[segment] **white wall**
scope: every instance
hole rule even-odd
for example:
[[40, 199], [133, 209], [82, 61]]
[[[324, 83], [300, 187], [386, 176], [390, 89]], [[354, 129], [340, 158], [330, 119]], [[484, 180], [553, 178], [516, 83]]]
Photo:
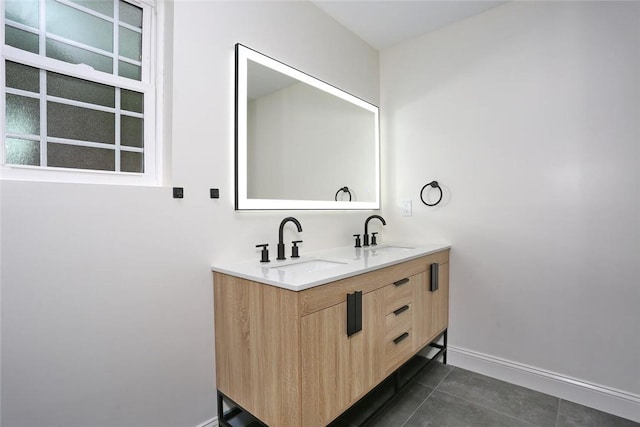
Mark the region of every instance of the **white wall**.
[[[211, 265], [215, 260], [259, 258], [254, 244], [269, 242], [274, 251], [280, 219], [293, 213], [302, 223], [302, 252], [349, 243], [354, 232], [360, 232], [367, 212], [308, 212], [236, 213], [233, 209], [233, 73], [234, 43], [241, 42], [372, 102], [378, 102], [378, 53], [308, 3], [177, 1], [174, 6], [173, 67], [165, 71], [174, 88], [165, 98], [166, 124], [172, 126], [167, 143], [169, 180], [163, 188], [8, 182], [2, 182], [0, 198], [2, 314], [2, 425], [6, 427], [60, 426], [127, 427], [197, 426], [212, 419], [216, 414]], [[170, 186], [185, 187], [185, 199], [172, 199]], [[221, 200], [209, 199], [208, 189], [220, 188]], [[289, 241], [296, 235], [288, 228], [285, 236]]]
[[[640, 401], [640, 190], [640, 2], [513, 2], [417, 39], [381, 51], [381, 109], [383, 116], [385, 215], [401, 237], [417, 240], [444, 240], [452, 243], [450, 344], [457, 349], [554, 373], [620, 393], [640, 405]], [[435, 209], [422, 205], [418, 194], [423, 185], [436, 178], [445, 187], [445, 201]], [[402, 200], [413, 200], [413, 217], [401, 218], [395, 205]]]

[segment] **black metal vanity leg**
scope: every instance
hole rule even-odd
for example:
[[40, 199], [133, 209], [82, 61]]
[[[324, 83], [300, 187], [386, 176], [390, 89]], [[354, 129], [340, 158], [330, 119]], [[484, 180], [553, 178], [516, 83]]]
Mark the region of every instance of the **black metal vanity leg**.
[[[217, 390], [218, 412], [218, 425], [221, 427], [231, 427], [231, 425], [227, 420], [226, 416], [225, 418], [224, 405], [223, 407], [224, 398], [223, 394], [218, 391]], [[226, 415], [229, 416], [229, 414]]]
[[445, 349], [443, 356], [443, 364], [447, 365], [447, 348], [448, 350], [447, 343], [448, 333], [448, 329], [445, 329], [444, 333], [443, 334], [443, 339], [444, 351]]
[[224, 415], [223, 406], [223, 398], [221, 393], [217, 390], [217, 406], [218, 418], [220, 425], [224, 425], [223, 422]]

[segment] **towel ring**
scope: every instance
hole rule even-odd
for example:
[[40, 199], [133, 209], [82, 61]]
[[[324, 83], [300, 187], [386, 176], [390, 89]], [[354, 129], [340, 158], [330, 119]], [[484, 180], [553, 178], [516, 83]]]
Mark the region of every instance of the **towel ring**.
[[352, 201], [352, 196], [350, 191], [347, 186], [346, 186], [339, 189], [338, 190], [335, 195], [335, 201], [338, 201], [338, 196], [340, 192], [344, 192], [348, 194], [349, 196], [349, 201]]
[[[420, 194], [421, 201], [426, 205], [429, 206], [434, 206], [440, 203], [442, 199], [443, 195], [442, 189], [439, 185], [437, 181], [435, 181], [435, 180], [431, 182], [422, 187]], [[429, 186], [433, 187], [431, 188], [436, 188], [439, 190], [440, 194], [438, 199], [435, 203], [431, 204], [428, 203], [424, 200], [423, 195], [424, 190]]]

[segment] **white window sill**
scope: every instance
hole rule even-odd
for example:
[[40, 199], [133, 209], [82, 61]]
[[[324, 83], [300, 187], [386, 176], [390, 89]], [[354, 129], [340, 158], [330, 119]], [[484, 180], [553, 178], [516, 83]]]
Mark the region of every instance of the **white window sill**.
[[0, 180], [33, 181], [90, 184], [128, 185], [145, 186], [160, 186], [161, 184], [156, 177], [142, 174], [104, 171], [82, 170], [73, 170], [53, 168], [46, 168], [34, 166], [8, 165], [2, 165], [0, 168]]

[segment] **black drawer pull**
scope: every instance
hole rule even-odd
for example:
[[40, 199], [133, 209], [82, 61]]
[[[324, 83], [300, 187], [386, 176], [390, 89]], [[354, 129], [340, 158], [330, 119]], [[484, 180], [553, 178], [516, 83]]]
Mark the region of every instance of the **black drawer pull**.
[[433, 292], [437, 291], [439, 288], [439, 264], [437, 263], [432, 263], [430, 267], [430, 291]]
[[394, 311], [393, 310], [394, 315], [398, 316], [400, 314], [409, 309], [409, 306], [407, 305], [405, 305], [401, 307]]
[[402, 279], [393, 283], [395, 286], [399, 286], [405, 284], [409, 282], [409, 278], [406, 278]]
[[410, 333], [406, 332], [401, 335], [393, 340], [394, 344], [398, 344], [409, 336], [409, 334]]
[[350, 336], [362, 330], [362, 291], [357, 291], [352, 294], [347, 294], [347, 336]]

